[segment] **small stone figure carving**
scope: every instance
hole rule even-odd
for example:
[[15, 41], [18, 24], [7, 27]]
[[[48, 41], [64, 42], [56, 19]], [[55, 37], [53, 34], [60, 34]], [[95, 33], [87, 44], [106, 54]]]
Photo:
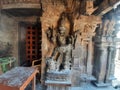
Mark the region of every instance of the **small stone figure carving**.
[[103, 36], [105, 36], [107, 33], [108, 26], [109, 22], [109, 20], [105, 20], [103, 23], [102, 28], [103, 32]]
[[48, 68], [47, 67], [47, 71], [54, 71], [56, 68], [56, 62], [51, 58], [47, 58], [46, 62], [47, 61], [46, 63]]
[[112, 36], [113, 35], [113, 31], [116, 30], [114, 28], [115, 24], [115, 20], [111, 19], [109, 22], [109, 24], [107, 32], [108, 36]]
[[86, 0], [86, 14], [88, 15], [90, 15], [99, 7], [95, 8], [94, 7], [94, 0]]
[[50, 42], [52, 42], [53, 34], [53, 29], [49, 27], [46, 33], [47, 37]]
[[103, 36], [112, 36], [114, 30], [115, 22], [112, 18], [111, 20], [108, 19], [104, 21], [103, 24], [102, 31], [103, 29]]

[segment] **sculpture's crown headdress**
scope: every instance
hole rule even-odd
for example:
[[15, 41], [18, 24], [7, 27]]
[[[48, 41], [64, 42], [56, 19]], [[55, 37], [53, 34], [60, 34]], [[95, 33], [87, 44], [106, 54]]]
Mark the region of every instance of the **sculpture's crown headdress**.
[[59, 29], [60, 30], [64, 30], [65, 32], [66, 28], [64, 26], [60, 26]]

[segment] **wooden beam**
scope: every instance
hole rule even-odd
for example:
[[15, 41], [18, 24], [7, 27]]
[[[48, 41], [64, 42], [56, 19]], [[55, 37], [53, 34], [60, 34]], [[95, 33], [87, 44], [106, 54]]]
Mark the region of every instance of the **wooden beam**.
[[105, 14], [114, 8], [115, 5], [119, 5], [120, 4], [120, 0], [104, 0], [100, 5], [97, 10], [93, 13], [93, 15], [97, 15], [101, 16]]

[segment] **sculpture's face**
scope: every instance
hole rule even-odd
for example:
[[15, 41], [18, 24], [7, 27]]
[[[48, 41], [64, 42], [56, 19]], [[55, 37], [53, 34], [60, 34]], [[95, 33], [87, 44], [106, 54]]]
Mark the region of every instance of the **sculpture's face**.
[[50, 30], [48, 30], [47, 33], [48, 37], [52, 37], [50, 36], [52, 35]]
[[49, 28], [46, 32], [48, 38], [50, 39], [52, 36], [52, 30]]
[[61, 35], [65, 35], [66, 29], [65, 27], [61, 27], [59, 28], [59, 32]]

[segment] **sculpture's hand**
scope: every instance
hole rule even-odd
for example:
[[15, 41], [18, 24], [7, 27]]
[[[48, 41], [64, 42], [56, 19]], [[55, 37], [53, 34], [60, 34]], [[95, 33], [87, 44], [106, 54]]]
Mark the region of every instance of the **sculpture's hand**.
[[77, 30], [73, 33], [76, 35], [80, 33], [80, 30]]
[[80, 30], [76, 30], [73, 35], [75, 38], [79, 33], [80, 35]]
[[54, 60], [54, 56], [51, 56], [50, 59], [53, 60]]

